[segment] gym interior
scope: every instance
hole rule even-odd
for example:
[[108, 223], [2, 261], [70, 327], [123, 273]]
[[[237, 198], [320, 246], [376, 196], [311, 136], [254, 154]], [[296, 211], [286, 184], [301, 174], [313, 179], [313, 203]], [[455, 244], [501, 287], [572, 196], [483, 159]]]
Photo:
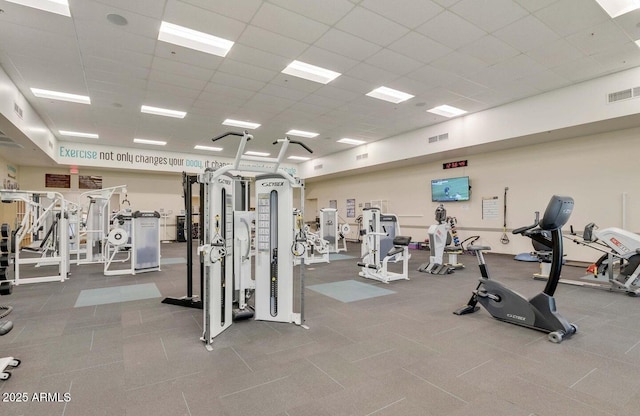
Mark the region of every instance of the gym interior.
[[640, 193], [633, 180], [640, 135], [640, 7], [635, 1], [575, 0], [427, 0], [235, 1], [165, 0], [0, 0], [0, 415], [438, 415], [634, 415], [640, 406], [640, 299]]

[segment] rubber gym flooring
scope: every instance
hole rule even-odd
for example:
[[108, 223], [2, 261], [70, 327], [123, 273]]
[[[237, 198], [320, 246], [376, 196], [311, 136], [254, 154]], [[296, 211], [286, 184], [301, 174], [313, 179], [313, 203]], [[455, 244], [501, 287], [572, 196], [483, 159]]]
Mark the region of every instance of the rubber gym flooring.
[[[640, 406], [640, 300], [622, 294], [560, 284], [556, 296], [559, 312], [579, 326], [578, 334], [558, 345], [548, 342], [546, 334], [494, 320], [485, 310], [466, 316], [453, 316], [452, 311], [467, 301], [479, 275], [474, 256], [460, 257], [467, 268], [446, 276], [433, 276], [414, 271], [428, 259], [428, 252], [412, 250], [409, 281], [396, 281], [387, 285], [358, 277], [357, 259], [347, 259], [309, 266], [305, 273], [306, 329], [294, 325], [249, 320], [236, 323], [215, 339], [212, 353], [201, 344], [202, 311], [160, 303], [163, 296], [185, 296], [186, 264], [175, 260], [161, 266], [163, 271], [134, 275], [104, 277], [100, 265], [74, 266], [68, 281], [15, 286], [13, 295], [0, 297], [0, 304], [12, 304], [14, 329], [0, 339], [0, 356], [15, 356], [23, 361], [8, 381], [0, 381], [0, 416], [104, 415], [221, 415], [225, 416], [417, 415], [451, 416], [472, 415], [538, 416], [636, 415]], [[510, 256], [487, 254], [486, 259], [493, 277], [528, 297], [541, 290], [545, 283], [530, 279], [538, 264], [517, 262]], [[341, 284], [346, 294], [363, 284], [386, 292], [366, 299], [339, 299], [309, 288], [333, 283]], [[185, 258], [185, 243], [162, 244], [163, 259]], [[83, 292], [111, 301], [75, 307]], [[579, 276], [584, 269], [564, 267], [564, 277]], [[124, 286], [130, 286], [137, 299], [119, 298]], [[359, 246], [350, 244], [348, 255], [358, 256]]]

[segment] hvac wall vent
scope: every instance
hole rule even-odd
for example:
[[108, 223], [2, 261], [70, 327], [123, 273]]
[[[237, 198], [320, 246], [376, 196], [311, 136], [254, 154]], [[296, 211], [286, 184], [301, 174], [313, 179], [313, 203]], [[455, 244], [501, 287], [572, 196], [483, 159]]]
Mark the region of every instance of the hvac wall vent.
[[640, 94], [640, 87], [631, 88], [615, 92], [609, 93], [608, 96], [608, 103], [612, 103], [615, 102], [629, 99], [633, 98], [637, 98]]
[[21, 107], [16, 103], [14, 101], [14, 110], [16, 114], [17, 114], [20, 119], [23, 119], [23, 111]]
[[368, 153], [364, 153], [356, 156], [356, 160], [360, 160], [367, 159], [368, 157]]
[[323, 168], [323, 165], [321, 164], [316, 165], [314, 166], [314, 170], [318, 170]]
[[442, 134], [434, 136], [428, 138], [428, 143], [434, 143], [440, 141], [449, 139], [448, 138], [448, 133], [443, 133], [445, 134]]
[[0, 130], [0, 146], [9, 147], [19, 148], [23, 148], [23, 146], [17, 143], [12, 139], [3, 134]]

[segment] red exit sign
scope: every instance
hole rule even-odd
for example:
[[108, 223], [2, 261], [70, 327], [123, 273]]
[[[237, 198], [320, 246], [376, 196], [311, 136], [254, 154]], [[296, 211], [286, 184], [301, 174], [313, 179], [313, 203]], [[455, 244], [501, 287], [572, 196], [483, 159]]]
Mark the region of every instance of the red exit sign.
[[443, 169], [450, 169], [455, 168], [464, 167], [468, 166], [468, 161], [466, 160], [462, 160], [458, 161], [443, 163]]

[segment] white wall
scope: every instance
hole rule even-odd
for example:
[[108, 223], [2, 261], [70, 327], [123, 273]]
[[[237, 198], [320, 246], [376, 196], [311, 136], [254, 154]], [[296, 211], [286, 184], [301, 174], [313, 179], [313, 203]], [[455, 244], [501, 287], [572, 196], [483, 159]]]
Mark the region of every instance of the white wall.
[[[434, 212], [438, 203], [431, 202], [430, 179], [470, 175], [472, 193], [470, 202], [445, 203], [448, 215], [457, 217], [460, 238], [481, 235], [479, 243], [491, 245], [495, 252], [514, 254], [531, 251], [530, 239], [509, 234], [510, 244], [504, 245], [499, 242], [502, 231], [502, 212], [497, 220], [482, 220], [482, 198], [497, 196], [502, 210], [504, 188], [509, 187], [507, 202], [507, 227], [511, 229], [532, 223], [535, 210], [543, 212], [549, 199], [554, 194], [568, 195], [575, 199], [575, 209], [568, 224], [581, 231], [587, 222], [594, 222], [602, 228], [623, 225], [622, 210], [622, 194], [626, 193], [627, 205], [626, 229], [640, 233], [640, 188], [637, 181], [638, 155], [640, 151], [639, 129], [632, 129], [529, 146], [520, 148], [468, 156], [469, 167], [447, 170], [442, 170], [442, 160], [431, 163], [349, 176], [329, 180], [307, 181], [306, 198], [318, 198], [318, 207], [328, 207], [330, 199], [337, 199], [340, 217], [346, 218], [346, 198], [356, 198], [357, 216], [361, 213], [363, 203], [373, 200], [388, 200], [388, 211], [399, 216], [403, 234], [411, 235], [414, 241], [425, 241], [427, 227], [434, 222]], [[598, 253], [565, 240], [565, 252], [570, 260], [593, 261], [599, 257]]]

